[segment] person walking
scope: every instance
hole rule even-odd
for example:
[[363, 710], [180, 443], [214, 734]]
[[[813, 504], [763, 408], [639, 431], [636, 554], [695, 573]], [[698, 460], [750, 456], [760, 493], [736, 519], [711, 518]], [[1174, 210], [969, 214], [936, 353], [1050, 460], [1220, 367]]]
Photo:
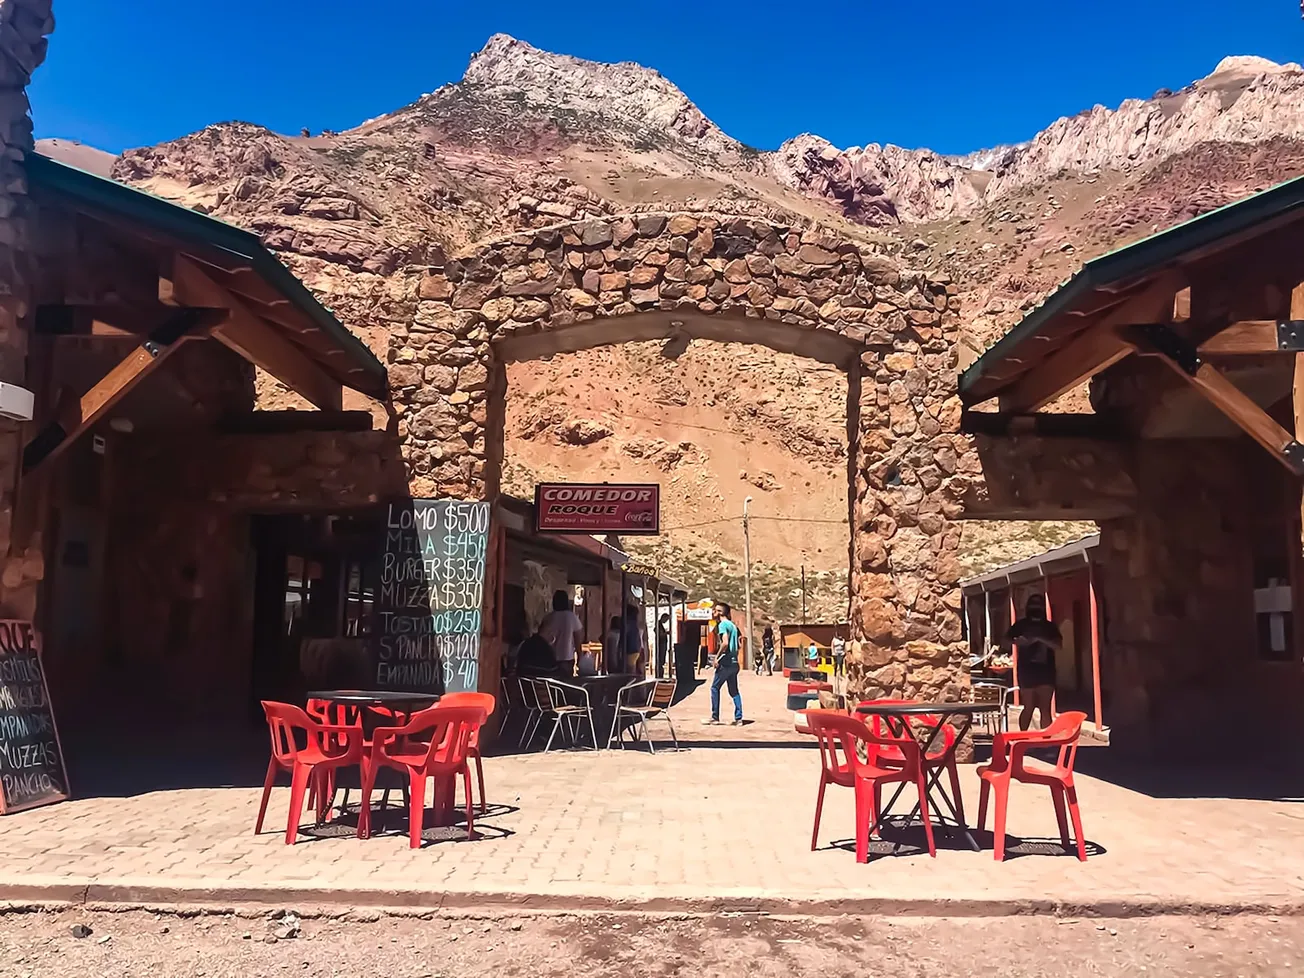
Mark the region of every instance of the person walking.
[[1020, 730], [1028, 730], [1032, 721], [1034, 710], [1038, 713], [1042, 730], [1049, 727], [1053, 717], [1053, 700], [1056, 684], [1056, 652], [1062, 647], [1062, 639], [1059, 629], [1047, 616], [1045, 596], [1033, 593], [1027, 599], [1024, 617], [1016, 621], [1008, 630], [1003, 648], [1008, 650], [1012, 645], [1018, 679], [1020, 699], [1023, 706], [1019, 719]]
[[711, 687], [711, 717], [703, 721], [707, 725], [720, 724], [720, 687], [727, 685], [734, 704], [733, 726], [743, 726], [743, 713], [742, 700], [738, 686], [739, 666], [738, 655], [740, 636], [738, 629], [731, 619], [731, 607], [726, 603], [721, 603], [716, 606], [714, 629], [717, 635], [715, 673]]
[[756, 672], [759, 676], [763, 665], [766, 675], [773, 675], [775, 651], [775, 642], [773, 628], [768, 623], [763, 630], [762, 639], [762, 654], [758, 660]]
[[557, 590], [553, 595], [552, 610], [539, 625], [538, 634], [552, 647], [557, 664], [558, 674], [563, 678], [573, 677], [575, 673], [575, 661], [578, 648], [583, 644], [583, 626], [579, 618], [571, 609], [569, 597], [565, 590]]
[[845, 666], [845, 640], [840, 634], [836, 634], [833, 638], [831, 647], [833, 663], [834, 677], [844, 676]]
[[656, 648], [655, 675], [657, 679], [664, 679], [670, 647], [671, 627], [669, 614], [662, 614], [658, 622], [656, 633]]

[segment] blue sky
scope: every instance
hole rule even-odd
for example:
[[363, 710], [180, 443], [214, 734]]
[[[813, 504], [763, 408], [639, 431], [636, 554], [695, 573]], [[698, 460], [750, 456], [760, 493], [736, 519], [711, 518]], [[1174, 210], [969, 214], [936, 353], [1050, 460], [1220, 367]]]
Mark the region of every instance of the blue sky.
[[177, 137], [219, 120], [244, 119], [284, 132], [347, 128], [460, 77], [470, 56], [495, 32], [507, 32], [542, 48], [602, 61], [630, 60], [659, 69], [730, 135], [766, 150], [802, 131], [816, 132], [840, 146], [881, 141], [956, 153], [1029, 137], [1060, 115], [1180, 86], [1206, 74], [1226, 54], [1257, 54], [1279, 61], [1304, 59], [1304, 24], [1294, 0], [909, 0], [770, 5], [762, 1], [618, 2], [608, 5], [420, 0], [223, 0], [57, 0], [49, 56], [30, 87], [37, 135], [73, 138], [114, 151]]

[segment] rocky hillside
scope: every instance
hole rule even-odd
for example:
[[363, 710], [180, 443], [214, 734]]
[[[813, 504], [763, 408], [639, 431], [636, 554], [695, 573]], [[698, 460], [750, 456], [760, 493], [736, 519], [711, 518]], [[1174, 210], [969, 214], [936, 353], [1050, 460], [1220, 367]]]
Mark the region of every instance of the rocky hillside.
[[[671, 81], [641, 65], [588, 63], [497, 34], [473, 57], [463, 79], [345, 132], [281, 134], [240, 122], [220, 123], [170, 143], [126, 152], [112, 164], [114, 176], [256, 231], [352, 327], [381, 353], [386, 339], [370, 326], [396, 267], [436, 259], [490, 235], [595, 213], [701, 208], [821, 224], [912, 265], [948, 272], [961, 286], [965, 321], [963, 361], [972, 358], [1084, 259], [1304, 171], [1304, 70], [1255, 58], [1233, 57], [1187, 87], [1060, 119], [1019, 145], [981, 149], [960, 158], [875, 143], [840, 150], [815, 134], [797, 135], [772, 152], [759, 152], [722, 133]], [[668, 484], [669, 524], [687, 527], [664, 539], [662, 557], [681, 578], [733, 589], [741, 543], [734, 519], [748, 493], [773, 521], [757, 559], [776, 568], [766, 600], [776, 609], [792, 595], [793, 572], [807, 557], [826, 578], [833, 609], [845, 570], [845, 526], [796, 520], [842, 520], [846, 511], [841, 420], [846, 381], [813, 365], [763, 351], [695, 345], [669, 359], [650, 349], [600, 350], [513, 368], [508, 475], [523, 487], [537, 475], [604, 471], [608, 478], [655, 477]], [[965, 535], [971, 569], [1020, 556], [1090, 528], [1075, 525], [987, 526]], [[106, 165], [74, 142], [56, 141], [46, 151]], [[259, 392], [268, 405], [293, 403], [293, 396], [263, 377]]]

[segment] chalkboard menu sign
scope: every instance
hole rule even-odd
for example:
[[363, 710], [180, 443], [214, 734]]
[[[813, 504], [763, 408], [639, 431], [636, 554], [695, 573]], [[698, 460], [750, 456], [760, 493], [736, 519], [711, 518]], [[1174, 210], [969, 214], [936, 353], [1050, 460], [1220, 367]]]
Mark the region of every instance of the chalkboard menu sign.
[[41, 661], [39, 635], [30, 621], [0, 620], [0, 814], [7, 814], [59, 801], [68, 798], [66, 773]]
[[376, 688], [429, 692], [475, 691], [478, 685], [478, 667], [490, 515], [489, 503], [439, 499], [405, 499], [387, 504], [384, 547], [371, 641]]

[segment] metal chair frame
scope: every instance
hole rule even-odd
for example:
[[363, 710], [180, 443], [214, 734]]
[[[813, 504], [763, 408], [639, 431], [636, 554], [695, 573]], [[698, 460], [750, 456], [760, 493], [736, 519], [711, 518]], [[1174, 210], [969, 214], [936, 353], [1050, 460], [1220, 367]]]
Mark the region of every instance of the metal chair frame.
[[[667, 723], [675, 750], [679, 750], [677, 738], [668, 710], [672, 703], [677, 681], [654, 679], [635, 681], [623, 687], [617, 692], [612, 728], [607, 745], [609, 750], [614, 741], [620, 749], [624, 749], [623, 732], [619, 726], [622, 713], [638, 717], [638, 722], [631, 729], [640, 730], [651, 754], [656, 752], [647, 722], [649, 718], [663, 717]], [[642, 690], [649, 690], [647, 704], [630, 705], [626, 701], [629, 695]]]
[[[591, 703], [588, 690], [581, 686], [549, 678], [536, 679], [535, 690], [541, 683], [548, 699], [547, 711], [554, 717], [553, 724], [544, 751], [545, 755], [550, 749], [558, 731], [565, 726], [572, 746], [578, 748], [578, 737], [581, 718], [587, 718], [594, 752], [600, 749], [596, 736]], [[583, 698], [583, 706], [571, 701], [577, 696]]]
[[1008, 702], [1011, 692], [1010, 688], [999, 683], [979, 681], [971, 685], [971, 695], [973, 702], [978, 703], [976, 695], [979, 689], [990, 690], [998, 690], [996, 701], [983, 700], [984, 703], [990, 702], [992, 708], [976, 716], [975, 720], [985, 723], [989, 734], [994, 737], [998, 733], [1008, 732]]

